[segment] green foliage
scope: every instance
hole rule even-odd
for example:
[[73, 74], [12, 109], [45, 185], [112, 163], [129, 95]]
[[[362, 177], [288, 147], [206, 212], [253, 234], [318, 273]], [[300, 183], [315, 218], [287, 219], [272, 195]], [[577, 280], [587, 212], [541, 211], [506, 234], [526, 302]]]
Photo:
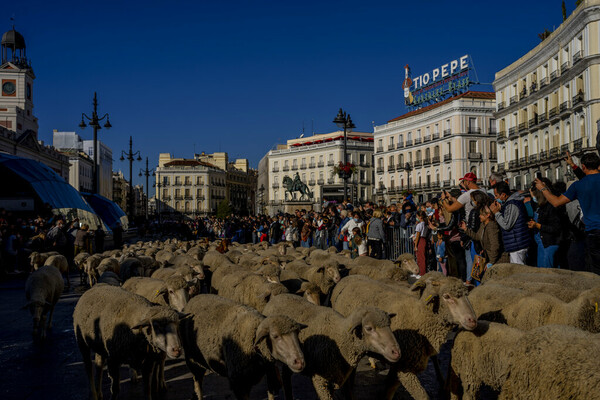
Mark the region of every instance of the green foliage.
[[543, 33], [538, 34], [538, 38], [539, 37], [541, 41], [543, 41], [553, 33], [546, 28], [545, 29]]
[[576, 0], [575, 4], [576, 6], [577, 7], [583, 3], [585, 1], [583, 0]]
[[562, 2], [562, 9], [563, 23], [567, 18], [567, 14], [565, 2], [564, 0]]
[[232, 212], [227, 199], [223, 199], [219, 204], [217, 208], [216, 216], [219, 218], [225, 218], [230, 216]]

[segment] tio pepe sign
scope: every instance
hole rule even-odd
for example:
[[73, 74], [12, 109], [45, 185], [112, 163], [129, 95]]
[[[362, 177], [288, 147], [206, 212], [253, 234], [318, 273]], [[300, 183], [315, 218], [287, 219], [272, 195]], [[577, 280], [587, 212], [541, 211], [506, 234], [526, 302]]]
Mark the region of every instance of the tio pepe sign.
[[414, 78], [411, 77], [411, 71], [408, 65], [405, 66], [405, 79], [402, 86], [404, 90], [405, 104], [411, 107], [419, 107], [428, 103], [437, 102], [466, 90], [473, 83], [469, 79], [469, 72], [470, 68], [468, 55], [464, 55], [458, 59], [453, 60], [431, 71]]

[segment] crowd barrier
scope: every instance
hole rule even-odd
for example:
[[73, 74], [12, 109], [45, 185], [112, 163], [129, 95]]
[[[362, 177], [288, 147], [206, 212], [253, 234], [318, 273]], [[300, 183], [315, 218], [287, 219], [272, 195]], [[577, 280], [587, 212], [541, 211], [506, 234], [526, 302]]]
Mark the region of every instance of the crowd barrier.
[[384, 255], [386, 259], [395, 260], [403, 253], [410, 253], [414, 254], [414, 248], [413, 239], [415, 231], [415, 226], [410, 226], [406, 228], [408, 229], [388, 227], [386, 229], [385, 253]]

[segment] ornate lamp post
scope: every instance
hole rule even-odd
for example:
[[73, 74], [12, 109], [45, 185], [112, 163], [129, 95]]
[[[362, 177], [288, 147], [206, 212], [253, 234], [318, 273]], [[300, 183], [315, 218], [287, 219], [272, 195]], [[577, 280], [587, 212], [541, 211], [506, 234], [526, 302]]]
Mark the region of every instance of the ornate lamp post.
[[93, 102], [93, 110], [91, 118], [84, 113], [82, 113], [82, 117], [81, 122], [78, 126], [83, 130], [86, 126], [85, 119], [89, 120], [88, 124], [93, 128], [93, 162], [94, 160], [93, 169], [93, 180], [92, 193], [97, 195], [98, 191], [98, 154], [97, 131], [101, 129], [100, 122], [106, 118], [106, 121], [103, 128], [110, 129], [112, 126], [109, 120], [109, 114], [107, 113], [99, 119], [97, 109], [98, 104], [96, 91], [95, 91]]
[[161, 209], [160, 211], [161, 206], [160, 201], [161, 203], [160, 196], [160, 189], [163, 185], [159, 180], [159, 176], [156, 176], [156, 181], [153, 186], [157, 188], [156, 203], [156, 211], [158, 218], [159, 226], [161, 222]]
[[[348, 165], [347, 142], [347, 133], [351, 132], [356, 127], [352, 121], [349, 114], [347, 115], [345, 111], [341, 107], [336, 117], [333, 121], [339, 128], [343, 128], [344, 136], [343, 150], [344, 162], [344, 166]], [[344, 181], [344, 200], [348, 199], [347, 198], [347, 181], [350, 176], [351, 175], [345, 172], [340, 175]]]
[[140, 169], [139, 175], [140, 177], [144, 175], [146, 178], [146, 194], [145, 215], [147, 221], [148, 219], [148, 200], [149, 176], [155, 176], [155, 174], [154, 169], [149, 169], [148, 166], [148, 157], [146, 157], [146, 168], [144, 169]]
[[[122, 151], [121, 154], [120, 160], [123, 161], [126, 159], [129, 160], [129, 167], [130, 189], [129, 191], [130, 197], [129, 209], [130, 213], [130, 218], [134, 218], [134, 204], [133, 193], [132, 170], [133, 160], [141, 161], [142, 159], [140, 155], [140, 151], [133, 152], [132, 147], [132, 138], [130, 135], [129, 148], [129, 152]], [[137, 154], [137, 160], [135, 157]]]

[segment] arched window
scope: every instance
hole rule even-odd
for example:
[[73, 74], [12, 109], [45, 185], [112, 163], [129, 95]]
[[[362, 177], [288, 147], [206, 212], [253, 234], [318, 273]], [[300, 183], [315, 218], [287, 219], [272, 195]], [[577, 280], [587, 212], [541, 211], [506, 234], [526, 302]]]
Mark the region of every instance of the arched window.
[[417, 150], [416, 155], [416, 159], [417, 161], [421, 161], [422, 160], [421, 151], [422, 150]]
[[403, 167], [404, 167], [404, 155], [402, 154], [399, 155], [399, 160], [398, 164]]
[[431, 156], [430, 155], [430, 148], [426, 148], [425, 153], [425, 159], [430, 160]]

